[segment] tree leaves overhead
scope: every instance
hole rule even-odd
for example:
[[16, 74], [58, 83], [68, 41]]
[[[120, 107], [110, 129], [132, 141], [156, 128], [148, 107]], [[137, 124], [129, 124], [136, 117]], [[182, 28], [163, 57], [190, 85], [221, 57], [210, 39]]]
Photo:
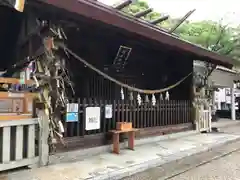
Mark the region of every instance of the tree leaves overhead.
[[220, 23], [215, 22], [211, 21], [201, 21], [199, 22], [187, 22], [182, 25], [175, 31], [180, 37], [193, 43], [201, 46], [207, 49], [229, 57], [233, 58], [233, 63], [238, 66], [240, 65], [240, 52], [239, 54], [240, 48], [240, 29], [238, 28], [234, 28], [226, 26], [228, 25], [223, 25]]
[[[145, 10], [150, 8], [148, 4], [146, 3], [148, 2], [142, 1], [135, 1], [137, 2], [133, 3], [130, 5], [124, 8], [122, 11], [130, 15], [134, 15]], [[152, 21], [157, 19], [165, 15], [157, 12], [152, 12], [150, 13], [145, 16], [141, 17], [141, 19], [143, 19], [147, 21]], [[169, 25], [173, 25], [173, 23], [169, 23], [173, 21], [173, 19], [169, 20], [171, 21], [168, 20], [158, 24], [159, 27], [164, 27], [167, 29], [171, 28], [169, 26]]]
[[[195, 44], [207, 49], [223, 55], [229, 56], [229, 57], [233, 58], [233, 61], [236, 66], [240, 66], [240, 26], [235, 28], [224, 25], [220, 22], [209, 21], [205, 20], [205, 21], [192, 22], [186, 20], [183, 24], [178, 27], [174, 32], [176, 34], [181, 38]], [[136, 1], [122, 10], [129, 15], [132, 15], [150, 8], [147, 3], [148, 2], [142, 1]], [[164, 29], [169, 30], [180, 20], [178, 19], [169, 18], [169, 19], [156, 25]], [[145, 20], [150, 21], [157, 19], [165, 15], [157, 12], [152, 12], [141, 18]]]

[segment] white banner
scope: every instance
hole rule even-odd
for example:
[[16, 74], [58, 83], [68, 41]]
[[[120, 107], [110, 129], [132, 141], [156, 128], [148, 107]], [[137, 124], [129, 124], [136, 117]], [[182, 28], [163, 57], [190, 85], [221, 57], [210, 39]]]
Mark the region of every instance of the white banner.
[[87, 106], [86, 110], [85, 114], [86, 112], [85, 126], [85, 130], [93, 130], [100, 129], [100, 107], [88, 107]]
[[78, 104], [76, 103], [68, 103], [67, 106], [67, 112], [78, 112]]
[[107, 119], [111, 119], [112, 117], [112, 105], [106, 105], [105, 108], [105, 118]]

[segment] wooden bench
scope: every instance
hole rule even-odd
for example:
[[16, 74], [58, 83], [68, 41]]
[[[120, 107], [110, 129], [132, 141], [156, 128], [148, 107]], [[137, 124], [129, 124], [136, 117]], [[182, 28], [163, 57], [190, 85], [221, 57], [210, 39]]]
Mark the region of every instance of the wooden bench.
[[119, 135], [122, 133], [127, 133], [128, 135], [128, 148], [132, 150], [134, 150], [134, 144], [135, 136], [135, 132], [139, 130], [137, 129], [136, 129], [132, 128], [134, 129], [120, 130], [112, 130], [108, 132], [114, 133], [113, 134], [113, 153], [119, 154], [120, 150]]

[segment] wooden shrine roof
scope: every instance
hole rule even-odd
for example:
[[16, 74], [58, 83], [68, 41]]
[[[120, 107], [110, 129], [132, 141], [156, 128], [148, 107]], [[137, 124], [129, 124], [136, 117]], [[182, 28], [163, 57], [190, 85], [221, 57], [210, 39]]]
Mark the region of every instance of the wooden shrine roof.
[[106, 6], [99, 2], [92, 0], [36, 0], [42, 3], [48, 4], [53, 6], [81, 16], [99, 21], [103, 23], [108, 24], [127, 31], [149, 39], [153, 41], [156, 41], [167, 46], [170, 46], [185, 53], [187, 53], [197, 60], [208, 61], [215, 64], [224, 66], [228, 67], [232, 67], [232, 59], [226, 56], [221, 55], [210, 51], [206, 49], [183, 40], [161, 29], [154, 25], [133, 16], [129, 16], [118, 10], [112, 7]]

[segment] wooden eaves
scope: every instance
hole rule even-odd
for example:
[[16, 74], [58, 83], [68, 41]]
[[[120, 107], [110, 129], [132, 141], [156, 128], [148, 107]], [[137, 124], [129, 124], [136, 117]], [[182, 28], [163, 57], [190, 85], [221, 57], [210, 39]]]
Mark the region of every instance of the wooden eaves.
[[193, 44], [183, 40], [160, 29], [149, 23], [142, 21], [135, 17], [131, 17], [127, 16], [120, 12], [116, 9], [109, 7], [103, 5], [103, 4], [93, 0], [36, 0], [42, 3], [48, 4], [53, 6], [67, 11], [76, 14], [108, 24], [128, 31], [132, 33], [136, 33], [137, 35], [142, 36], [151, 40], [158, 41], [158, 42], [167, 46], [171, 46], [186, 53], [189, 53], [193, 58], [197, 60], [208, 61], [214, 64], [224, 66], [230, 68], [233, 66], [231, 58], [212, 52], [206, 49]]

